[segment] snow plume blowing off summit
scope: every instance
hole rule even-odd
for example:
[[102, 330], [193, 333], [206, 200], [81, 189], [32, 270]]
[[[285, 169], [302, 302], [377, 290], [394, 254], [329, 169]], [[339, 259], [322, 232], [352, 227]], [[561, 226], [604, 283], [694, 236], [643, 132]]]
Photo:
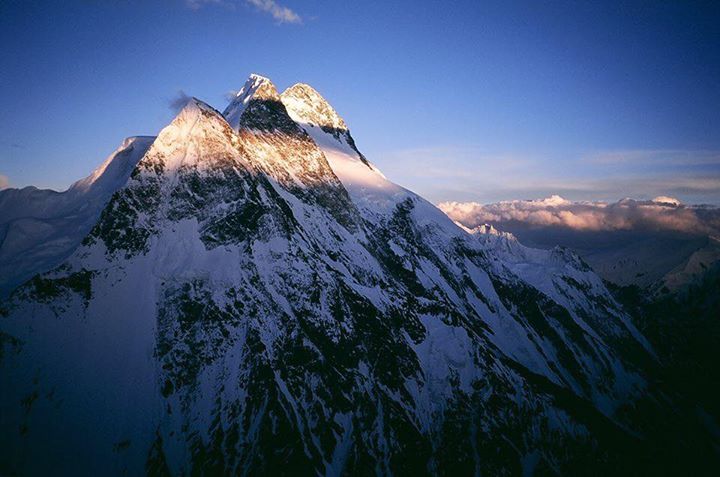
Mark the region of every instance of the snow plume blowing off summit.
[[[191, 98], [158, 136], [124, 146], [89, 183], [100, 183], [118, 159], [122, 165], [95, 201], [103, 207], [81, 213], [87, 228], [65, 233], [64, 251], [14, 287], [0, 308], [0, 474], [219, 475], [489, 475], [609, 473], [693, 468], [680, 448], [662, 444], [674, 430], [667, 419], [674, 397], [653, 380], [656, 352], [600, 279], [579, 256], [565, 248], [533, 249], [490, 227], [462, 228], [426, 200], [388, 180], [359, 150], [347, 124], [314, 88], [300, 83], [280, 93], [269, 79], [253, 74], [222, 113], [201, 101]], [[22, 216], [50, 222], [82, 209], [71, 195], [54, 193], [32, 196], [40, 208]], [[706, 462], [699, 429], [691, 422], [682, 430], [688, 443]], [[16, 229], [42, 244], [42, 227]], [[24, 191], [0, 191], [0, 208]]]

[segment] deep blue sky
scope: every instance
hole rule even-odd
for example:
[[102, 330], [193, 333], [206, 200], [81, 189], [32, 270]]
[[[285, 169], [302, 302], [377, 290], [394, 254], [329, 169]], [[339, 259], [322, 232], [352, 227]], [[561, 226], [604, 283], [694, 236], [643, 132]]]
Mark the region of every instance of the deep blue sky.
[[156, 134], [174, 115], [169, 105], [181, 90], [223, 110], [227, 91], [240, 88], [251, 71], [269, 76], [281, 90], [298, 81], [310, 83], [330, 101], [349, 124], [360, 148], [389, 178], [434, 200], [493, 200], [541, 197], [556, 193], [572, 199], [651, 198], [662, 193], [690, 202], [720, 202], [720, 2], [563, 2], [403, 1], [389, 2], [276, 0], [276, 6], [288, 8], [301, 22], [282, 22], [246, 0], [84, 1], [43, 2], [0, 0], [0, 174], [13, 186], [35, 185], [63, 189], [95, 168], [127, 135]]

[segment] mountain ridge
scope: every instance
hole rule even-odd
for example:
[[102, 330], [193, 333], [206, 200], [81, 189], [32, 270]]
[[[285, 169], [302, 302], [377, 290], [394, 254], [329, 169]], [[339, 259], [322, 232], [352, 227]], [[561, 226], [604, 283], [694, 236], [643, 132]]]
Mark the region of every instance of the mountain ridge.
[[104, 206], [115, 191], [125, 183], [134, 168], [154, 140], [154, 136], [134, 136], [125, 139], [119, 147], [96, 169], [88, 176], [75, 182], [65, 191], [59, 192], [28, 187], [21, 189], [8, 189], [0, 191], [0, 298], [6, 297], [14, 288], [37, 273], [45, 272], [60, 264], [81, 242], [94, 225]]

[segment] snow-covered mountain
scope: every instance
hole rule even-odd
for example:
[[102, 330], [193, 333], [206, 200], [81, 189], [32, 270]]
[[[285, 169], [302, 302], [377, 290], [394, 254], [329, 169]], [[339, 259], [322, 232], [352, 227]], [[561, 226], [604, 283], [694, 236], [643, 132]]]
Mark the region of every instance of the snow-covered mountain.
[[89, 176], [76, 182], [67, 191], [59, 192], [28, 187], [21, 189], [6, 189], [0, 191], [0, 298], [5, 297], [13, 289], [37, 273], [46, 271], [58, 265], [74, 251], [96, 222], [100, 213], [114, 192], [124, 185], [133, 169], [152, 143], [155, 137], [132, 137], [124, 140], [120, 147], [115, 151]]
[[127, 155], [128, 174], [119, 176], [93, 204], [114, 192], [83, 241], [59, 266], [24, 283], [3, 306], [0, 321], [0, 472], [30, 474], [325, 474], [470, 474], [571, 473], [625, 469], [628, 464], [647, 465], [646, 445], [662, 403], [647, 372], [656, 360], [654, 352], [598, 278], [582, 260], [566, 249], [534, 250], [490, 229], [464, 230], [426, 200], [388, 180], [360, 153], [345, 122], [312, 87], [300, 83], [279, 94], [270, 80], [253, 74], [223, 113], [192, 98], [167, 127]]

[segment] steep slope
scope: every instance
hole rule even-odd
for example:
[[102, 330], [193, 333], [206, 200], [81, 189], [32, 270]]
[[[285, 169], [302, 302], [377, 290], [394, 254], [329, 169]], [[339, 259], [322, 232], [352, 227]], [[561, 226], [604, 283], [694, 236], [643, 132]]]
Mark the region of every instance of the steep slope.
[[125, 183], [134, 167], [150, 146], [155, 137], [132, 137], [124, 140], [120, 147], [107, 158], [105, 162], [89, 176], [74, 183], [67, 191], [59, 192], [28, 187], [21, 189], [8, 189], [0, 191], [0, 297], [4, 297], [14, 288], [37, 273], [47, 271], [58, 265], [71, 254], [96, 222], [101, 211], [114, 192]]
[[52, 472], [154, 474], [351, 474], [579, 472], [589, 467], [610, 471], [633, 460], [644, 466], [646, 454], [638, 454], [647, 431], [634, 406], [652, 413], [640, 367], [653, 357], [596, 275], [568, 251], [539, 252], [513, 244], [504, 249], [460, 228], [425, 200], [387, 181], [343, 135], [300, 121], [304, 103], [315, 112], [332, 112], [307, 91], [293, 102], [279, 96], [268, 79], [253, 76], [223, 115], [198, 100], [191, 100], [144, 154], [124, 186], [115, 193], [84, 243], [62, 266], [27, 283], [12, 296], [0, 321], [0, 426], [11, 431], [0, 435], [0, 471], [33, 474]]
[[[510, 236], [503, 236], [500, 241], [484, 239], [498, 234], [478, 234], [483, 240], [468, 242], [467, 231], [455, 224], [443, 213], [419, 196], [390, 182], [361, 156], [354, 143], [346, 140], [351, 135], [345, 124], [320, 94], [307, 85], [298, 84], [285, 91], [282, 96], [290, 114], [313, 138], [326, 155], [330, 164], [371, 226], [373, 237], [388, 237], [385, 254], [416, 274], [420, 283], [429, 283], [443, 300], [458, 304], [471, 293], [471, 302], [463, 314], [479, 313], [479, 319], [491, 327], [495, 341], [501, 348], [530, 369], [557, 382], [564, 380], [558, 374], [568, 377], [573, 369], [584, 368], [584, 351], [576, 350], [578, 335], [569, 330], [560, 333], [561, 349], [547, 352], [543, 343], [552, 336], [540, 321], [533, 325], [524, 317], [513, 317], [513, 311], [531, 295], [539, 292], [553, 303], [562, 303], [567, 309], [576, 311], [568, 325], [588, 332], [593, 339], [601, 336], [612, 341], [617, 336], [634, 336], [647, 345], [595, 275], [576, 257], [564, 252], [548, 253], [523, 247]], [[322, 128], [323, 124], [342, 124], [347, 134], [338, 136]], [[565, 362], [567, 369], [562, 370], [563, 358], [548, 357], [549, 353], [575, 357]], [[566, 383], [580, 393], [580, 385], [569, 377]], [[596, 334], [592, 328], [604, 328], [608, 335]], [[596, 320], [595, 327], [588, 326], [587, 320]], [[537, 335], [528, 337], [528, 328]], [[417, 236], [422, 236], [422, 243], [417, 245]], [[555, 322], [556, 329], [562, 329], [563, 325]], [[527, 265], [532, 261], [537, 264], [534, 268]]]
[[720, 267], [720, 238], [712, 236], [708, 236], [705, 244], [693, 252], [687, 259], [687, 260], [666, 274], [656, 288], [664, 287], [665, 290], [675, 291], [679, 291], [686, 287], [696, 284], [704, 279], [704, 275], [713, 269]]
[[[323, 152], [331, 167], [351, 196], [353, 201], [362, 212], [365, 219], [373, 223], [394, 209], [396, 205], [414, 195], [401, 187], [388, 181], [379, 170], [370, 164], [358, 150], [347, 126], [330, 105], [309, 85], [297, 84], [283, 92], [281, 99], [291, 117], [314, 141]], [[433, 216], [435, 208], [431, 206]]]

